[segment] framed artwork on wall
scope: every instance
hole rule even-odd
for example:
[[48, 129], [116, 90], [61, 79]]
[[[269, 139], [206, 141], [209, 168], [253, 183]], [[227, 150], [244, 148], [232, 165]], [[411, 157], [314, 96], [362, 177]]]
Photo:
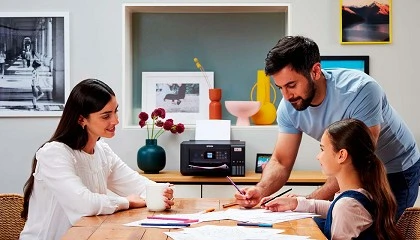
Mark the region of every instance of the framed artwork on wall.
[[369, 75], [369, 56], [321, 56], [321, 66], [323, 69], [332, 68], [345, 68], [356, 69], [364, 72]]
[[341, 44], [380, 44], [391, 43], [392, 35], [391, 27], [392, 23], [392, 14], [391, 0], [340, 0], [340, 38]]
[[64, 105], [69, 93], [69, 25], [68, 12], [16, 12], [10, 13], [0, 12], [0, 117], [32, 117], [61, 116]]
[[268, 163], [270, 159], [272, 154], [266, 153], [257, 153], [256, 160], [255, 169], [255, 173], [262, 173], [263, 169], [267, 163]]
[[201, 72], [142, 72], [142, 111], [150, 112], [159, 107], [166, 109], [166, 118], [171, 118], [183, 123], [184, 124], [195, 124], [196, 120], [208, 119], [209, 113], [209, 89], [214, 87], [214, 72], [206, 72], [206, 73], [209, 84]]

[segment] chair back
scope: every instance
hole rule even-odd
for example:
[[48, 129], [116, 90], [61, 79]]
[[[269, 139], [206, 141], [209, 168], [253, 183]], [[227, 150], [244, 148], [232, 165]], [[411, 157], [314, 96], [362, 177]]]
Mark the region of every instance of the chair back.
[[405, 209], [405, 210], [397, 222], [397, 227], [400, 231], [404, 238], [405, 239], [420, 239], [420, 207], [412, 207]]
[[20, 234], [23, 229], [25, 223], [25, 219], [21, 218], [21, 213], [23, 209], [23, 196], [16, 194], [0, 194], [0, 240], [18, 239]]

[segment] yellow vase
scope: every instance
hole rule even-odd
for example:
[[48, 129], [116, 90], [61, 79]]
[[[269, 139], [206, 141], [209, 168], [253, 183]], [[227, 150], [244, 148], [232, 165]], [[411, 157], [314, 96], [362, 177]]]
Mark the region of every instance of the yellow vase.
[[[274, 104], [276, 100], [276, 92], [274, 86], [270, 82], [270, 78], [265, 74], [264, 70], [258, 70], [257, 75], [257, 83], [253, 87], [251, 91], [251, 100], [253, 100], [253, 92], [256, 86], [257, 90], [257, 101], [261, 101], [261, 106], [259, 111], [254, 115], [251, 118], [254, 124], [259, 125], [271, 125], [276, 119], [276, 108]], [[270, 96], [270, 88], [272, 88], [274, 93], [274, 98], [272, 102]]]

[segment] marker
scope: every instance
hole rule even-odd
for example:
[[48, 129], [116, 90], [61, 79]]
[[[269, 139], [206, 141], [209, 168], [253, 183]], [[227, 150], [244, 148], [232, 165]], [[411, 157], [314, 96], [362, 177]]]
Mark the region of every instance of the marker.
[[182, 222], [187, 223], [197, 222], [200, 220], [196, 219], [190, 219], [182, 218], [166, 217], [150, 216], [146, 217], [149, 219], [169, 220], [182, 221]]
[[139, 225], [144, 226], [175, 226], [184, 227], [188, 227], [191, 225], [188, 223], [142, 223]]
[[292, 188], [289, 189], [281, 193], [266, 201], [261, 204], [262, 205], [264, 205], [273, 200], [283, 195], [292, 190]]
[[216, 210], [213, 208], [211, 208], [200, 212], [199, 211], [200, 214], [205, 213], [212, 212]]
[[240, 194], [245, 195], [238, 187], [229, 176], [226, 176], [226, 177], [231, 183], [238, 191]]
[[222, 207], [225, 208], [233, 206], [240, 205], [238, 203], [234, 202], [231, 203], [223, 204]]
[[239, 222], [238, 221], [237, 226], [251, 226], [266, 227], [272, 227], [272, 224], [264, 223], [257, 223], [243, 222]]

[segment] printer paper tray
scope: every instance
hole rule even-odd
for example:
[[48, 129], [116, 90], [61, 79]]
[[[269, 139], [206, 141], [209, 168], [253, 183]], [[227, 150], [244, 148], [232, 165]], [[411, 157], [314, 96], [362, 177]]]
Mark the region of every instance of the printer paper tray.
[[223, 164], [219, 166], [211, 166], [213, 167], [207, 166], [203, 166], [189, 165], [190, 168], [201, 169], [211, 170], [215, 169], [213, 170], [224, 169], [229, 169], [229, 166], [227, 164]]

